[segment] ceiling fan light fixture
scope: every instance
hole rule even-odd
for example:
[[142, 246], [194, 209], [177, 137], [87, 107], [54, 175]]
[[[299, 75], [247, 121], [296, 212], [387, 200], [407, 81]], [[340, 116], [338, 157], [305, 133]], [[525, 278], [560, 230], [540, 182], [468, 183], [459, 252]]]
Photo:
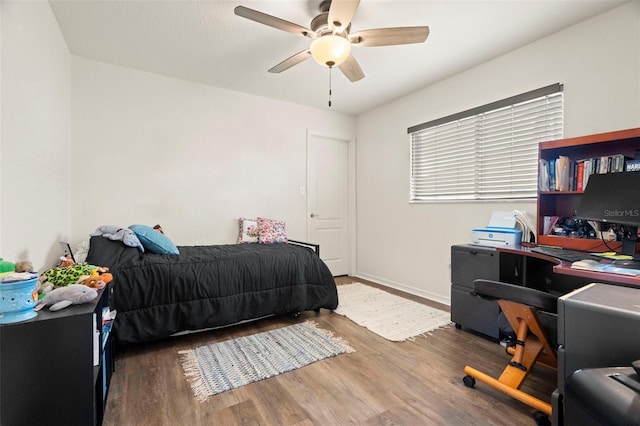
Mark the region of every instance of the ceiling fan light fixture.
[[336, 35], [331, 34], [319, 37], [313, 40], [310, 46], [311, 56], [320, 64], [329, 67], [338, 66], [344, 62], [349, 57], [351, 49], [351, 43], [346, 38]]

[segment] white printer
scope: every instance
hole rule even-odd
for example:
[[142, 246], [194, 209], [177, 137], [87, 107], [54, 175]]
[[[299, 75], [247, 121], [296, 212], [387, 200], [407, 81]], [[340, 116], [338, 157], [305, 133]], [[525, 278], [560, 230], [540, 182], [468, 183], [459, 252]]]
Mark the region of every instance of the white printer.
[[522, 237], [522, 230], [516, 229], [516, 212], [494, 211], [487, 227], [483, 228], [477, 228], [472, 230], [472, 244], [483, 246], [496, 247], [512, 247], [520, 244]]

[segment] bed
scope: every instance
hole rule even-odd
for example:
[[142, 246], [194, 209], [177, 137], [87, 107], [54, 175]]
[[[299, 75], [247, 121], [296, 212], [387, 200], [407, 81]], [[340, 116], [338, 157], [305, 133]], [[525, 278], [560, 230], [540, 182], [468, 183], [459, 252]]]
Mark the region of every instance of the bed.
[[311, 248], [292, 243], [266, 244], [238, 244], [206, 246], [179, 246], [179, 255], [164, 255], [147, 252], [142, 253], [137, 249], [100, 236], [92, 236], [86, 263], [108, 267], [113, 276], [110, 306], [117, 311], [114, 328], [118, 342], [128, 344], [160, 339], [182, 332], [224, 326], [273, 315], [296, 314], [307, 310], [334, 309], [338, 306], [337, 290], [333, 276], [326, 265]]

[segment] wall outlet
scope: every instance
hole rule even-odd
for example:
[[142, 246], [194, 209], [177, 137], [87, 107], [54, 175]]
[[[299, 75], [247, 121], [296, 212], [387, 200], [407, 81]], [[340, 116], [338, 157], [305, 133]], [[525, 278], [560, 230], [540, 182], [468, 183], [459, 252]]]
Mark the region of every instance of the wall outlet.
[[300, 186], [299, 191], [299, 195], [301, 196], [305, 196], [305, 188], [304, 186]]

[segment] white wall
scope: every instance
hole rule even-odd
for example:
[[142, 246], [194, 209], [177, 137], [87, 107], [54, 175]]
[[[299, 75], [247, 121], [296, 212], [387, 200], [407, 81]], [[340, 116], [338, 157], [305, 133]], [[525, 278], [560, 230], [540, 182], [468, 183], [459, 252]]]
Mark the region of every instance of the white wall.
[[70, 124], [70, 55], [48, 3], [40, 1], [36, 2], [1, 1], [1, 81], [0, 192], [0, 256], [10, 261], [31, 260], [37, 270], [49, 267], [60, 254], [59, 240], [68, 237], [70, 192], [69, 170]]
[[450, 245], [469, 243], [471, 228], [485, 226], [493, 210], [524, 209], [535, 216], [536, 202], [502, 203], [473, 203], [409, 204], [409, 140], [406, 132], [408, 127], [557, 82], [564, 83], [565, 105], [565, 137], [577, 136], [640, 126], [640, 2], [632, 2], [455, 76], [358, 117], [357, 188], [357, 275], [445, 303], [450, 302]]
[[124, 227], [136, 223], [161, 224], [166, 234], [178, 245], [235, 243], [237, 236], [237, 217], [268, 217], [287, 221], [288, 236], [298, 240], [306, 238], [306, 197], [299, 195], [306, 182], [306, 129], [347, 139], [355, 138], [355, 117], [210, 87], [97, 62], [72, 56], [72, 242], [84, 240], [100, 225], [110, 224]]

